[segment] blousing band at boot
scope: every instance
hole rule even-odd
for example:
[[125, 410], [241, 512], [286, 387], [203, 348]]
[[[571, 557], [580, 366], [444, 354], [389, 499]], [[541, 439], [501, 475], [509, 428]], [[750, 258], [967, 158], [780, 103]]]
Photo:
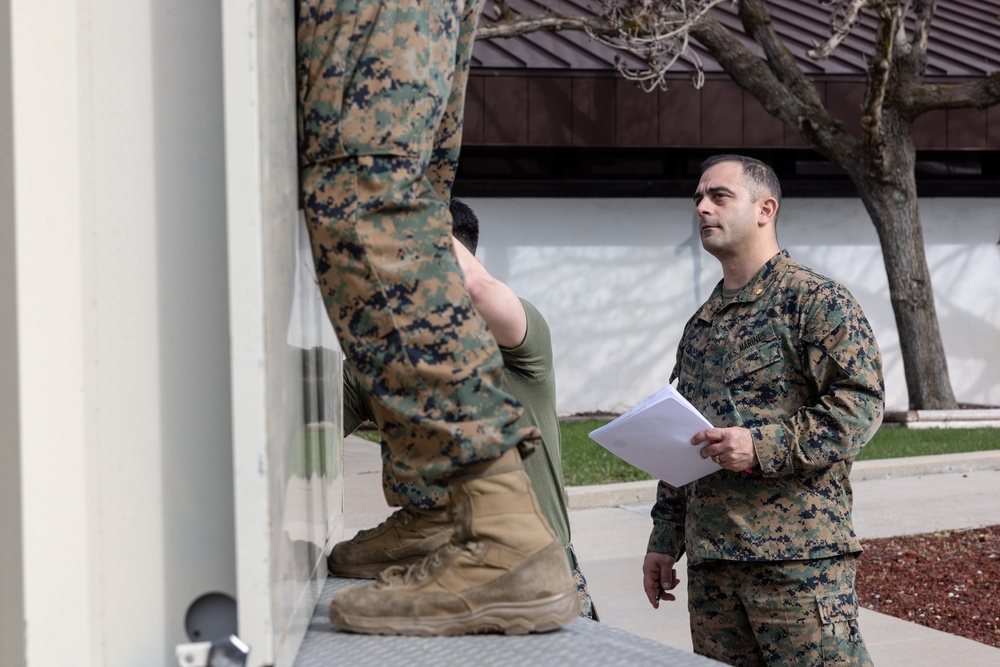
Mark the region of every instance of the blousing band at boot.
[[521, 411], [516, 401], [500, 389], [502, 364], [498, 346], [471, 304], [451, 245], [448, 203], [457, 165], [465, 87], [479, 2], [392, 2], [370, 3], [301, 0], [298, 21], [298, 65], [300, 185], [321, 292], [350, 367], [374, 399], [376, 420], [391, 451], [398, 493], [414, 502], [419, 496], [409, 493], [408, 482], [430, 482], [450, 476], [462, 467], [493, 459], [517, 444], [525, 457], [534, 449], [535, 430], [528, 439], [514, 425]]

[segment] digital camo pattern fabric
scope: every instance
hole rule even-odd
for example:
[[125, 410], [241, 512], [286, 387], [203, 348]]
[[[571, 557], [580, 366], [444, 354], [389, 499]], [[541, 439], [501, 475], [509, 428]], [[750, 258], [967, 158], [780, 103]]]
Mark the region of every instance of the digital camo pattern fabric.
[[[470, 59], [482, 0], [424, 2], [419, 0], [370, 2], [319, 0], [298, 0], [298, 31], [299, 158], [312, 165], [348, 155], [379, 155], [424, 156], [426, 176], [441, 201], [448, 203], [458, 164]], [[422, 122], [398, 123], [402, 116]]]
[[709, 299], [687, 323], [671, 378], [678, 378], [678, 390], [717, 427], [743, 426], [751, 430], [761, 466], [751, 473], [721, 470], [676, 490], [660, 482], [649, 549], [678, 557], [685, 549], [692, 564], [700, 559], [783, 560], [820, 558], [862, 550], [851, 523], [852, 491], [848, 476], [854, 458], [880, 426], [885, 404], [880, 352], [861, 308], [844, 287], [792, 261], [783, 251], [769, 261], [728, 306], [723, 306], [720, 284]]
[[[443, 482], [430, 482], [418, 477], [403, 482], [395, 477], [393, 465], [393, 453], [382, 438], [379, 445], [382, 459], [381, 474], [383, 492], [388, 506], [393, 507], [411, 506], [421, 509], [443, 509], [447, 507], [447, 485]], [[344, 431], [345, 435], [352, 433], [366, 422], [375, 422], [373, 403], [365, 387], [349, 369], [343, 368], [343, 401]]]
[[[512, 397], [500, 390], [502, 364], [499, 351], [483, 320], [474, 312], [451, 245], [448, 194], [442, 190], [453, 180], [471, 39], [467, 32], [476, 25], [478, 2], [352, 2], [328, 0], [299, 0], [297, 11], [297, 71], [301, 202], [305, 211], [321, 292], [350, 367], [374, 398], [376, 420], [392, 454], [393, 475], [405, 485], [409, 479], [440, 480], [462, 466], [496, 458], [512, 446], [520, 445], [523, 456], [533, 451], [537, 430], [523, 432], [514, 426], [521, 409]], [[428, 176], [431, 164], [452, 174]]]
[[871, 666], [872, 662], [860, 632], [858, 622], [858, 602], [854, 588], [856, 560], [853, 554], [812, 561], [770, 562], [704, 561], [689, 568], [688, 598], [691, 611], [691, 631], [694, 652], [739, 667], [820, 667], [832, 665]]
[[455, 56], [456, 66], [448, 99], [433, 142], [428, 171], [428, 178], [435, 191], [443, 202], [450, 202], [452, 189], [456, 175], [462, 139], [462, 132], [464, 120], [465, 95], [469, 74], [469, 65], [475, 39], [475, 31], [484, 0], [469, 0], [462, 9], [461, 22]]
[[574, 582], [577, 588], [577, 594], [580, 605], [580, 616], [594, 621], [600, 621], [599, 615], [591, 597], [586, 579], [578, 565], [574, 564], [572, 568], [572, 573]]

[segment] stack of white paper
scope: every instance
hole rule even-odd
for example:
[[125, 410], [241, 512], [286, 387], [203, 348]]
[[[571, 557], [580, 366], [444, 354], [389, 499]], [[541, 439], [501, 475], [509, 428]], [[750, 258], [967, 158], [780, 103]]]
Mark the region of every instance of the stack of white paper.
[[611, 422], [591, 432], [589, 436], [605, 448], [632, 465], [675, 487], [680, 486], [721, 469], [711, 458], [703, 459], [700, 455], [701, 448], [691, 445], [692, 436], [713, 425], [670, 385], [666, 385], [632, 409]]

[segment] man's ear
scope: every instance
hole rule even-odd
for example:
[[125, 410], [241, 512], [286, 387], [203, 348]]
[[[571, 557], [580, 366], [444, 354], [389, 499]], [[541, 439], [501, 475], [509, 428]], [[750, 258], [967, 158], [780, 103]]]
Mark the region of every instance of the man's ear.
[[778, 201], [773, 197], [765, 197], [760, 203], [760, 213], [759, 224], [762, 225], [774, 222], [778, 208]]

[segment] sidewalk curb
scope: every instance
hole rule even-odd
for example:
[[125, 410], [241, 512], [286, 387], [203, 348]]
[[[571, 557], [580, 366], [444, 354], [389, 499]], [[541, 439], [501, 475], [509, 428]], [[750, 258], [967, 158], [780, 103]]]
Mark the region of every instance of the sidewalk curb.
[[643, 480], [634, 482], [611, 483], [602, 485], [578, 486], [566, 487], [567, 505], [570, 510], [595, 508], [637, 504], [652, 504], [655, 499], [657, 484], [657, 480]]
[[[944, 455], [922, 456], [854, 462], [851, 477], [851, 482], [945, 473], [968, 472], [984, 470], [1000, 470], [1000, 451], [986, 451]], [[566, 487], [569, 510], [588, 509], [638, 504], [652, 504], [655, 500], [657, 481], [653, 480], [598, 485]]]
[[984, 451], [944, 455], [922, 456], [856, 462], [852, 467], [851, 482], [898, 477], [916, 476], [930, 474], [965, 472], [1000, 469], [1000, 451]]

